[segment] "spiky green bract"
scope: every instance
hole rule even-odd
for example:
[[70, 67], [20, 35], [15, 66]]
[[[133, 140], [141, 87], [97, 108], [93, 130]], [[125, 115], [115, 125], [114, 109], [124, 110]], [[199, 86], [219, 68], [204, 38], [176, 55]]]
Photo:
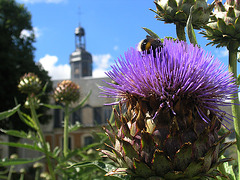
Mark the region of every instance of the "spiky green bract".
[[54, 97], [57, 102], [69, 104], [73, 102], [76, 102], [80, 97], [80, 87], [78, 85], [73, 82], [69, 80], [63, 80], [62, 82], [58, 84], [54, 92]]
[[[224, 151], [231, 143], [224, 144], [223, 141], [227, 134], [221, 137], [218, 136], [218, 132], [221, 126], [221, 121], [227, 118], [219, 108], [222, 105], [231, 105], [226, 102], [231, 94], [237, 93], [237, 87], [234, 83], [234, 80], [221, 64], [220, 62], [196, 46], [188, 45], [184, 42], [174, 41], [165, 39], [162, 47], [156, 56], [151, 55], [143, 55], [134, 49], [129, 50], [125, 55], [125, 58], [121, 57], [107, 74], [115, 83], [107, 83], [112, 87], [102, 87], [106, 96], [120, 99], [120, 111], [115, 111], [115, 127], [110, 126], [112, 130], [105, 129], [106, 133], [112, 142], [111, 151], [102, 150], [102, 152], [119, 165], [118, 169], [107, 174], [124, 173], [130, 175], [132, 179], [160, 179], [164, 180], [187, 179], [204, 179], [221, 175], [216, 169], [217, 166], [230, 159], [219, 160], [219, 158]], [[122, 113], [122, 104], [126, 107], [126, 112]]]
[[216, 1], [216, 5], [214, 9], [213, 14], [210, 19], [209, 23], [205, 26], [204, 27], [205, 31], [202, 31], [201, 34], [202, 34], [208, 39], [212, 41], [207, 45], [211, 44], [212, 45], [218, 45], [215, 47], [227, 47], [232, 43], [238, 43], [238, 47], [239, 46], [240, 38], [240, 17], [239, 19], [240, 11], [240, 6], [239, 1], [227, 0], [223, 5], [221, 1]]
[[19, 90], [23, 93], [28, 94], [35, 94], [39, 92], [42, 87], [41, 86], [41, 82], [37, 75], [36, 75], [33, 73], [27, 73], [23, 75], [20, 79], [20, 81], [18, 85]]
[[211, 12], [213, 10], [214, 4], [208, 5], [205, 0], [155, 0], [154, 2], [156, 6], [156, 11], [151, 9], [149, 10], [151, 10], [157, 14], [156, 17], [157, 19], [166, 22], [164, 23], [169, 23], [180, 24], [185, 27], [189, 16], [190, 10], [191, 7], [194, 6], [192, 16], [192, 24], [195, 29], [199, 29], [200, 28], [207, 23]]

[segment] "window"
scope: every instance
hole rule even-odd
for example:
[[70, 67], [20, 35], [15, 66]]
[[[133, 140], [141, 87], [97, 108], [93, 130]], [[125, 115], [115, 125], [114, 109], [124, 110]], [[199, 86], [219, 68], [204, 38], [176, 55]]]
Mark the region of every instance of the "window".
[[104, 109], [104, 118], [102, 123], [107, 123], [107, 120], [110, 120], [110, 118], [112, 111], [112, 107], [110, 106], [105, 106]]
[[80, 122], [82, 122], [81, 119], [81, 110], [80, 110], [73, 112], [72, 117], [72, 123], [73, 125], [77, 123], [76, 122], [82, 123]]
[[85, 76], [89, 76], [88, 62], [82, 62], [82, 76], [84, 77]]
[[92, 136], [87, 136], [85, 137], [84, 138], [84, 146], [86, 146], [93, 143], [93, 139]]
[[94, 110], [94, 122], [95, 124], [99, 124], [99, 126], [102, 122], [102, 115], [101, 111], [102, 113], [102, 108], [100, 107], [95, 107]]
[[74, 73], [74, 78], [79, 78], [80, 76], [80, 63], [79, 62], [75, 62], [74, 65], [74, 69], [73, 67]]

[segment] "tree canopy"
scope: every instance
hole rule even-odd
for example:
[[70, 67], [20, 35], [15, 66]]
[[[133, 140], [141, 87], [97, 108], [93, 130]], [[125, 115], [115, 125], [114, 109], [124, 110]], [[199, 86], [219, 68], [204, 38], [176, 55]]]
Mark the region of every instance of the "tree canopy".
[[[22, 104], [25, 102], [26, 96], [19, 92], [17, 86], [19, 82], [20, 77], [29, 72], [33, 72], [40, 78], [43, 83], [50, 82], [48, 85], [47, 92], [50, 92], [52, 89], [52, 84], [49, 77], [47, 72], [38, 64], [34, 62], [34, 53], [35, 49], [33, 45], [35, 38], [31, 20], [31, 15], [30, 13], [23, 4], [16, 3], [15, 0], [1, 0], [0, 3], [0, 64], [1, 62], [0, 69], [0, 112], [5, 111], [15, 106], [14, 98], [18, 99], [18, 102]], [[0, 128], [11, 128], [16, 129], [23, 128], [24, 130], [23, 124], [20, 119], [15, 116], [11, 119], [0, 122]], [[40, 99], [44, 102], [48, 102], [48, 95], [44, 96]], [[44, 111], [42, 108], [38, 111]]]

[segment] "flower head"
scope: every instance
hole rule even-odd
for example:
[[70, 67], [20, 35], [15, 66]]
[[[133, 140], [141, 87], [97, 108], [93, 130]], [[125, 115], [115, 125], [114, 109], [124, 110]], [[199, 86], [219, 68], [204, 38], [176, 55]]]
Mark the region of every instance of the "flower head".
[[33, 73], [27, 73], [25, 74], [20, 79], [20, 81], [18, 85], [19, 90], [23, 93], [30, 94], [34, 93], [34, 94], [39, 92], [41, 88], [41, 82], [37, 75], [36, 75]]
[[76, 84], [73, 82], [69, 80], [65, 80], [58, 84], [54, 92], [54, 97], [56, 101], [61, 102], [68, 104], [74, 102], [75, 102], [79, 99], [80, 95], [80, 87]]
[[[117, 61], [116, 65], [112, 65], [112, 70], [106, 73], [117, 84], [107, 83], [112, 87], [102, 87], [102, 94], [115, 98], [120, 98], [120, 102], [127, 102], [127, 108], [133, 110], [138, 114], [143, 112], [144, 114], [148, 113], [151, 117], [156, 118], [159, 114], [160, 111], [168, 111], [172, 116], [176, 115], [180, 116], [184, 116], [183, 106], [192, 107], [196, 110], [203, 121], [207, 123], [210, 121], [208, 117], [209, 112], [210, 112], [222, 118], [223, 111], [218, 107], [223, 106], [230, 105], [229, 99], [231, 94], [237, 93], [237, 87], [234, 79], [230, 73], [226, 71], [226, 67], [223, 66], [218, 59], [214, 59], [212, 55], [207, 53], [202, 49], [193, 45], [188, 45], [184, 42], [174, 41], [165, 39], [162, 47], [156, 57], [154, 57], [152, 52], [150, 55], [143, 55], [134, 49], [131, 49], [125, 53], [125, 57], [120, 57]], [[224, 115], [223, 119], [227, 121], [228, 117]]]
[[200, 32], [208, 39], [212, 41], [211, 42], [207, 44], [216, 45], [218, 46], [216, 47], [222, 47], [226, 46], [227, 47], [233, 44], [233, 43], [237, 43], [237, 47], [239, 46], [240, 36], [240, 1], [228, 0], [223, 4], [221, 0], [216, 0], [215, 5], [216, 3], [214, 10], [211, 15], [209, 23], [204, 26], [205, 31]]

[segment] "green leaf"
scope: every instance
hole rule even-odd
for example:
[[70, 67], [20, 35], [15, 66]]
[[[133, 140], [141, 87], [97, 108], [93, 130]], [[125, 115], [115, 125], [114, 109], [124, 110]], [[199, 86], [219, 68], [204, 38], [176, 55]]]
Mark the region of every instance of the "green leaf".
[[223, 34], [227, 33], [226, 32], [226, 26], [227, 26], [223, 19], [219, 18], [218, 19], [217, 23], [218, 27]]
[[46, 82], [43, 88], [42, 87], [42, 91], [35, 97], [40, 97], [45, 94], [48, 84], [48, 82]]
[[25, 143], [24, 144], [22, 143], [8, 142], [0, 142], [0, 144], [9, 146], [14, 147], [24, 148], [32, 150], [35, 150], [40, 152], [44, 152], [45, 151], [41, 148], [40, 148], [36, 145], [29, 144]]
[[141, 161], [135, 159], [134, 164], [134, 166], [136, 174], [137, 174], [145, 178], [150, 177], [155, 175], [153, 171], [148, 167], [148, 165]]
[[147, 28], [143, 27], [143, 28], [152, 38], [156, 39], [160, 39], [160, 37], [155, 33], [151, 30]]
[[234, 37], [235, 33], [236, 33], [235, 28], [233, 24], [230, 24], [226, 26], [226, 31], [228, 35], [229, 33], [229, 35]]
[[70, 110], [70, 114], [76, 111], [82, 107], [83, 107], [85, 103], [88, 99], [90, 96], [92, 92], [93, 91], [89, 91], [88, 95], [74, 108], [73, 108], [71, 112]]
[[[228, 162], [226, 162], [224, 163], [219, 166], [218, 165], [218, 169], [220, 172], [231, 180], [236, 180], [235, 174], [233, 170], [233, 166], [231, 164], [230, 166]], [[225, 159], [225, 158], [222, 154], [221, 159]]]
[[27, 125], [32, 128], [36, 130], [37, 129], [37, 125], [36, 127], [35, 123], [30, 116], [24, 113], [19, 110], [18, 109], [18, 114], [21, 120]]
[[79, 122], [77, 122], [73, 125], [70, 125], [68, 130], [69, 132], [70, 133], [75, 131], [79, 129], [81, 126]]
[[26, 139], [37, 140], [37, 137], [31, 132], [27, 133], [23, 131], [13, 130], [6, 130], [0, 129], [0, 131], [8, 135], [12, 136]]
[[187, 32], [190, 42], [195, 45], [197, 44], [196, 36], [192, 25], [192, 15], [194, 6], [193, 5], [190, 9], [190, 13], [188, 18], [186, 26], [187, 28]]
[[156, 150], [153, 157], [153, 166], [152, 166], [154, 171], [155, 171], [157, 175], [163, 176], [165, 174], [172, 169], [171, 168], [172, 165], [169, 158], [165, 155], [163, 151], [157, 150]]
[[0, 113], [0, 120], [6, 119], [7, 118], [11, 116], [17, 112], [21, 105], [18, 105], [12, 109], [5, 111]]
[[[105, 172], [106, 173], [115, 169], [116, 169], [116, 167], [110, 164], [105, 163], [97, 161], [93, 161], [95, 162], [82, 162], [74, 164], [73, 165], [68, 167], [68, 168], [75, 167], [83, 168], [84, 167], [96, 167], [101, 170]], [[121, 178], [116, 176], [112, 176], [112, 178], [113, 180], [117, 179], [115, 180], [120, 180]]]
[[44, 106], [50, 109], [64, 109], [64, 107], [60, 105], [55, 105], [45, 104], [41, 103], [40, 105]]
[[135, 149], [133, 147], [130, 143], [124, 140], [122, 141], [122, 145], [125, 155], [125, 157], [128, 157], [132, 159], [133, 158], [138, 158], [139, 156]]
[[8, 177], [0, 175], [0, 179], [8, 179]]
[[52, 154], [53, 158], [59, 157], [57, 156], [60, 154], [61, 150], [57, 145], [54, 149]]
[[189, 143], [185, 143], [181, 148], [176, 154], [174, 158], [174, 167], [177, 169], [179, 169], [183, 171], [186, 169], [191, 162], [192, 158], [191, 156], [192, 154], [192, 145], [189, 141]]
[[235, 28], [236, 32], [238, 32], [239, 34], [240, 30], [240, 17], [238, 17], [235, 21]]
[[3, 158], [5, 159], [0, 159], [0, 165], [3, 166], [8, 166], [17, 165], [31, 163], [38, 161], [39, 161], [45, 157], [46, 156], [40, 156], [42, 157], [27, 159], [20, 159], [22, 158], [16, 159], [7, 159]]
[[240, 85], [240, 73], [237, 78], [237, 85]]

